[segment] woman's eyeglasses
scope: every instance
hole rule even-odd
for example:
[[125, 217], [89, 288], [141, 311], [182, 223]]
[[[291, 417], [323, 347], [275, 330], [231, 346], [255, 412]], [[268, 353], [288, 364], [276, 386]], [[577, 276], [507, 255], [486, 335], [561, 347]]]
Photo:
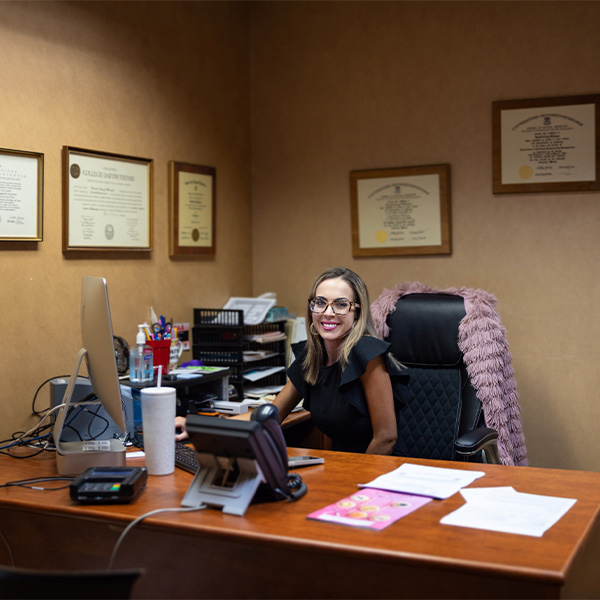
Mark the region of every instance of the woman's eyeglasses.
[[335, 314], [341, 316], [347, 315], [350, 310], [354, 307], [360, 307], [360, 304], [351, 301], [345, 298], [338, 298], [331, 302], [327, 302], [326, 298], [318, 297], [309, 300], [309, 308], [311, 312], [319, 314], [325, 312], [330, 305], [334, 313]]

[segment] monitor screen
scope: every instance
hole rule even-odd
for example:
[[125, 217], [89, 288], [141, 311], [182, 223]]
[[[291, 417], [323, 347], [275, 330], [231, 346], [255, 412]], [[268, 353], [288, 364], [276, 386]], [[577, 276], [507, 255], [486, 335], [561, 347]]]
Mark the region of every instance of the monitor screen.
[[94, 391], [103, 407], [122, 431], [126, 432], [126, 423], [122, 403], [120, 386], [115, 356], [111, 318], [106, 280], [102, 277], [84, 276], [82, 281], [81, 302], [81, 331], [83, 347], [86, 351], [86, 360], [89, 377]]
[[83, 277], [81, 293], [81, 330], [83, 346], [79, 351], [54, 427], [53, 435], [56, 448], [57, 469], [59, 473], [72, 475], [81, 473], [90, 466], [125, 466], [125, 447], [122, 441], [114, 438], [97, 440], [66, 441], [62, 436], [66, 416], [72, 407], [77, 405], [73, 398], [73, 392], [82, 361], [85, 356], [92, 387], [102, 407], [120, 429], [125, 433], [126, 425], [116, 363], [106, 282], [102, 277]]

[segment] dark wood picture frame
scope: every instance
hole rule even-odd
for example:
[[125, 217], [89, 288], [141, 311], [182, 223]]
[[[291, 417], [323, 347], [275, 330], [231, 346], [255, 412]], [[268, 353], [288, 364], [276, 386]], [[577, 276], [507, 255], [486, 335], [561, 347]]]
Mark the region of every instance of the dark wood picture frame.
[[151, 252], [153, 237], [153, 160], [149, 159], [93, 150], [63, 146], [63, 252]]
[[[493, 194], [511, 193], [591, 191], [600, 190], [600, 94], [519, 100], [497, 101], [492, 103]], [[587, 118], [583, 120], [577, 118], [579, 112], [584, 111]], [[557, 107], [563, 107], [568, 110], [557, 113]]]
[[[171, 161], [169, 165], [169, 248], [171, 257], [179, 257], [210, 256], [216, 254], [216, 168], [180, 162]], [[182, 188], [182, 183], [190, 188]]]
[[3, 201], [0, 211], [0, 242], [43, 242], [43, 207], [44, 185], [44, 153], [0, 148], [0, 195]]
[[[350, 171], [350, 181], [353, 257], [359, 257], [452, 254], [451, 221], [450, 164], [434, 165]], [[364, 239], [371, 240], [365, 244]], [[369, 234], [364, 233], [368, 228]]]

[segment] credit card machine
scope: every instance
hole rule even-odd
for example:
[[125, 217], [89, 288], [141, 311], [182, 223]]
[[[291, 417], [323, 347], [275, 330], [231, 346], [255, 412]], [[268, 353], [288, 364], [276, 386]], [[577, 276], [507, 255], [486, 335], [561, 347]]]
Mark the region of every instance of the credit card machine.
[[146, 485], [148, 475], [146, 467], [90, 467], [76, 478], [70, 485], [70, 495], [71, 499], [83, 504], [118, 504], [131, 502]]

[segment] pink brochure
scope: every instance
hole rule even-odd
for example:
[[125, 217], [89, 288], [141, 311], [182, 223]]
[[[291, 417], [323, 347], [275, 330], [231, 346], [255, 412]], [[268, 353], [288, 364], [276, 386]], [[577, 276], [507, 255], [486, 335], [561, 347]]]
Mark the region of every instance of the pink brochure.
[[378, 530], [382, 529], [432, 500], [431, 498], [369, 488], [362, 488], [361, 490], [335, 503], [308, 515], [307, 518], [341, 524]]

